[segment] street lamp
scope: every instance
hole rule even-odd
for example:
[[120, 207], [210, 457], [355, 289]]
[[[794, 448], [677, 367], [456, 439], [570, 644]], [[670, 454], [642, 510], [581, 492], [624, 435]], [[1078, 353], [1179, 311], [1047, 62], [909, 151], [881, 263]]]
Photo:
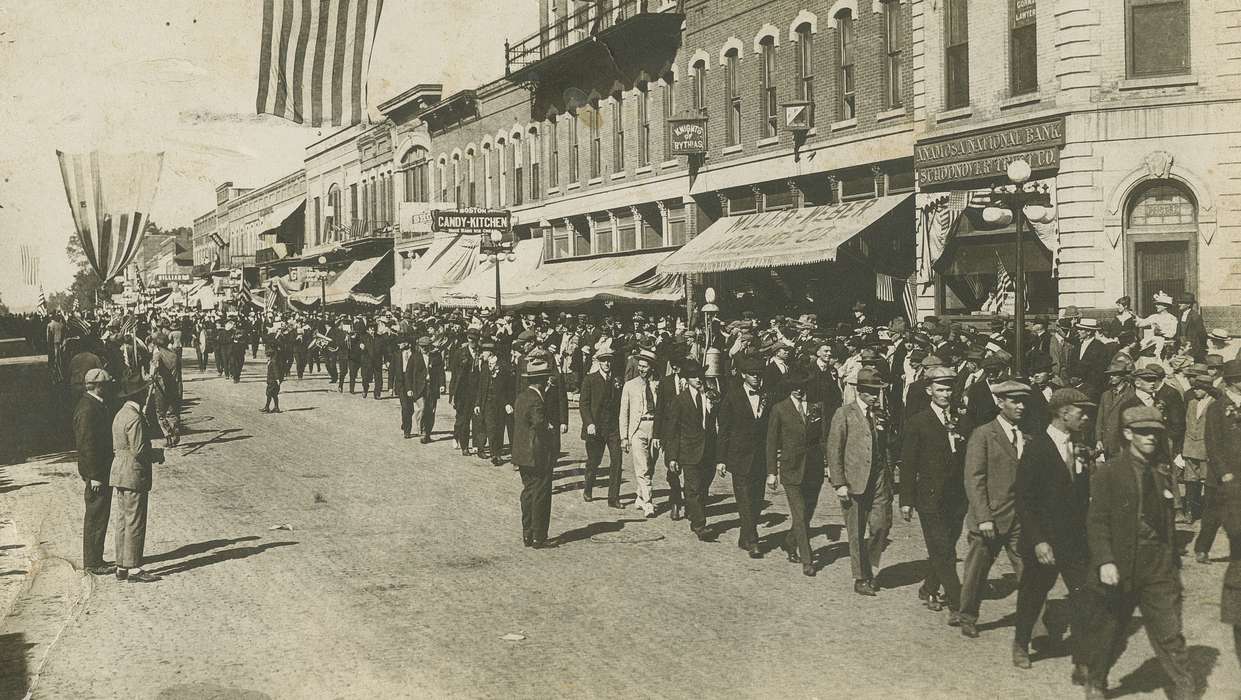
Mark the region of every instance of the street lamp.
[[1003, 227], [1015, 221], [1015, 251], [1013, 276], [1015, 337], [1013, 350], [1012, 369], [1014, 375], [1022, 375], [1024, 362], [1025, 278], [1023, 247], [1023, 219], [1036, 223], [1049, 223], [1054, 217], [1047, 186], [1029, 182], [1032, 172], [1030, 164], [1023, 159], [1016, 159], [1007, 166], [1006, 175], [1010, 184], [993, 187], [990, 194], [992, 201], [1000, 205], [985, 208], [981, 214], [985, 223]]
[[704, 376], [709, 377], [722, 377], [724, 373], [722, 352], [714, 347], [714, 339], [713, 335], [714, 321], [720, 310], [716, 303], [717, 297], [716, 290], [712, 287], [708, 287], [704, 292], [704, 304], [701, 309], [704, 316], [703, 354]]
[[[496, 251], [488, 255], [488, 261], [494, 264], [495, 284], [495, 308], [498, 315], [502, 308], [501, 297], [501, 290], [500, 267], [501, 256], [498, 254], [500, 244], [504, 241], [504, 234], [500, 231], [493, 231], [488, 235], [493, 246]], [[508, 260], [512, 261], [515, 257], [510, 251]]]
[[326, 256], [319, 256], [318, 261], [320, 268], [319, 272], [321, 285], [321, 313], [325, 313], [326, 309], [326, 281], [327, 267], [326, 269], [327, 260]]

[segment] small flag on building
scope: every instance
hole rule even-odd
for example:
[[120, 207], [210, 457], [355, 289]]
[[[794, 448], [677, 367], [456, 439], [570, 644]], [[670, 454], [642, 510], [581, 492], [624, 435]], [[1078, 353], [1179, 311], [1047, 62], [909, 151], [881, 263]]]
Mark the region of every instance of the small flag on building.
[[269, 114], [309, 126], [343, 126], [361, 123], [366, 119], [368, 75], [372, 46], [384, 0], [264, 0], [256, 109], [258, 114]]
[[37, 307], [40, 313], [46, 314], [48, 310], [46, 297], [44, 292], [42, 288], [40, 288], [38, 299], [38, 303]]

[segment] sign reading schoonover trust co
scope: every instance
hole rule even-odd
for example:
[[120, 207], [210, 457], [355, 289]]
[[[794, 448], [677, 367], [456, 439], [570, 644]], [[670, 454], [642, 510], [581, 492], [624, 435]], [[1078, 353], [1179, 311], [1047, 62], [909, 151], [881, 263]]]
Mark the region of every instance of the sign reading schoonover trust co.
[[1003, 177], [1008, 164], [1021, 158], [1028, 161], [1034, 171], [1058, 170], [1060, 151], [1065, 142], [1064, 118], [1059, 117], [1002, 128], [922, 141], [915, 146], [915, 168], [920, 186], [924, 188], [951, 182], [994, 179]]

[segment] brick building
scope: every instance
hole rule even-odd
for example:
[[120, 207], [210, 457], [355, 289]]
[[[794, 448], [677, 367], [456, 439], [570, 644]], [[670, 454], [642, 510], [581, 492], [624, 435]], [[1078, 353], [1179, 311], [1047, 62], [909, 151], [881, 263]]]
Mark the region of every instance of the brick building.
[[921, 314], [978, 314], [1003, 269], [1012, 272], [1015, 229], [990, 226], [979, 216], [987, 187], [1004, 180], [1004, 167], [1015, 158], [1026, 158], [1052, 198], [1054, 217], [1024, 240], [1030, 311], [1053, 313], [1071, 304], [1104, 316], [1118, 297], [1128, 294], [1140, 314], [1150, 313], [1153, 293], [1195, 294], [1210, 325], [1236, 325], [1241, 286], [1241, 5], [1207, 0], [988, 0], [912, 0], [915, 115], [919, 129], [915, 160], [920, 189]]

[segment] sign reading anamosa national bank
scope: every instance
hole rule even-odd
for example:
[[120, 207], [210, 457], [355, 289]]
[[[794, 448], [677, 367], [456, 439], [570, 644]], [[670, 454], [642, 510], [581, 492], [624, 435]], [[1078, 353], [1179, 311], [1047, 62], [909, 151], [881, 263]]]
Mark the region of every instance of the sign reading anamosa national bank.
[[1002, 178], [1009, 163], [1019, 159], [1027, 160], [1035, 172], [1058, 170], [1060, 151], [1065, 142], [1064, 117], [1050, 119], [923, 141], [915, 145], [915, 168], [920, 186], [924, 188], [955, 182]]

